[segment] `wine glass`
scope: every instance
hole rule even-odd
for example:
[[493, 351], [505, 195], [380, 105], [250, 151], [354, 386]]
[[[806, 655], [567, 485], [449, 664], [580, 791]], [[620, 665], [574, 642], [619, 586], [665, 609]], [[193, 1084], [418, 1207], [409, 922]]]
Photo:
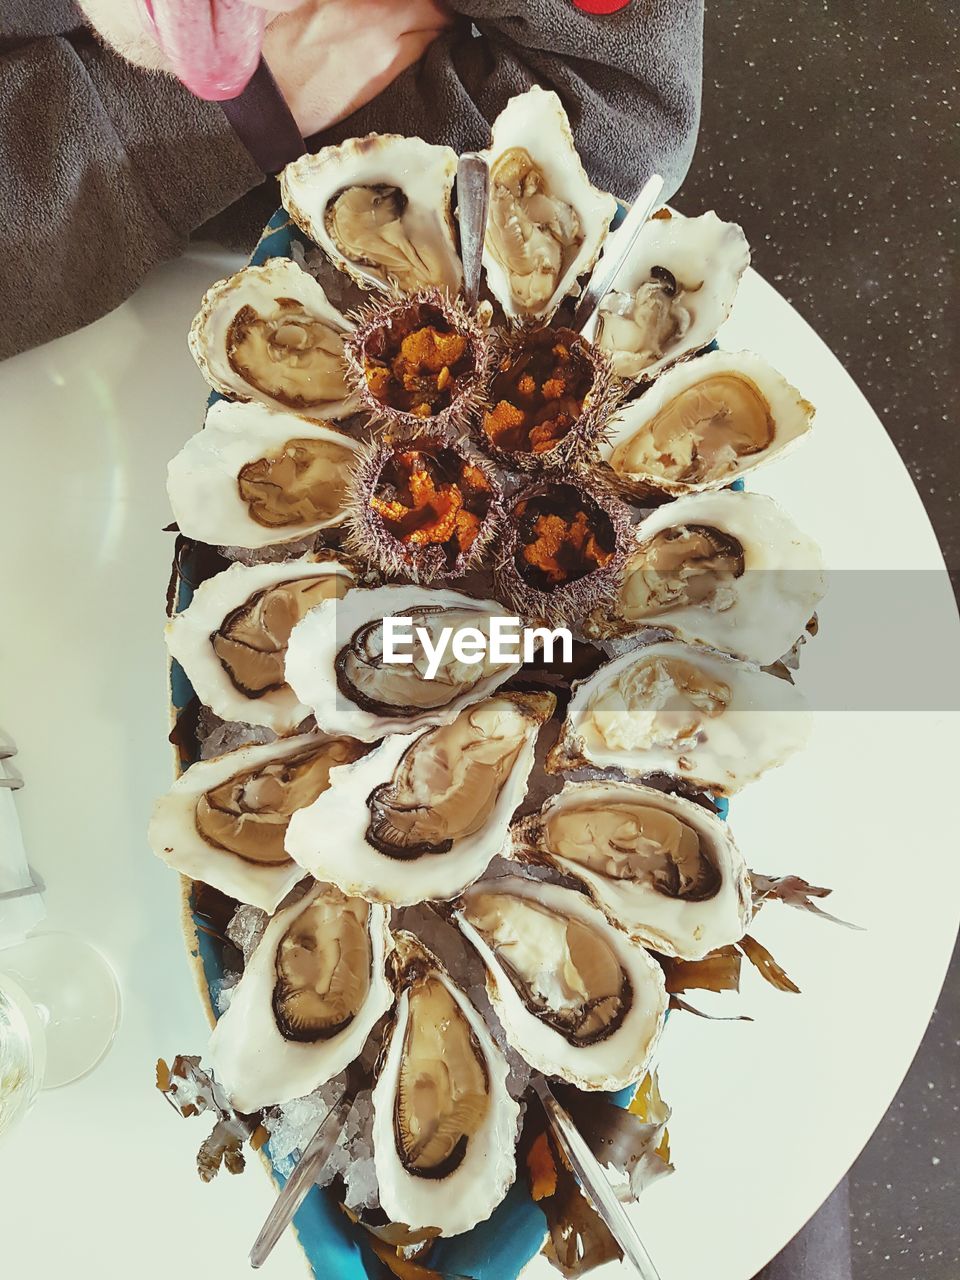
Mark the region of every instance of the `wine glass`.
[[0, 951], [0, 1137], [26, 1113], [39, 1091], [67, 1085], [87, 1074], [101, 1061], [113, 1041], [119, 1021], [120, 997], [116, 977], [104, 957], [89, 943], [69, 933], [38, 933], [19, 944]]

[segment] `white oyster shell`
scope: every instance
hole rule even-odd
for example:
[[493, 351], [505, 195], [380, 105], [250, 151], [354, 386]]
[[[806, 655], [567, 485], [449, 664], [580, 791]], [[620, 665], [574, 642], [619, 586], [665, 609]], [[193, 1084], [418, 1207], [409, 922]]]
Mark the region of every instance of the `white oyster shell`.
[[287, 683], [258, 697], [248, 697], [235, 685], [212, 647], [212, 637], [229, 615], [259, 593], [284, 582], [305, 578], [332, 578], [343, 584], [336, 587], [342, 595], [354, 580], [351, 571], [338, 560], [310, 557], [248, 566], [237, 563], [202, 583], [195, 591], [190, 604], [166, 625], [166, 639], [170, 656], [180, 663], [201, 702], [224, 720], [267, 726], [279, 735], [291, 732], [310, 714], [310, 708], [302, 703]]
[[[783, 454], [798, 443], [811, 428], [815, 408], [767, 362], [753, 352], [714, 351], [669, 369], [636, 399], [627, 403], [612, 416], [599, 450], [600, 459], [610, 467], [616, 482], [627, 490], [643, 494], [655, 490], [674, 495], [724, 488], [740, 477]], [[768, 416], [769, 443], [755, 452], [739, 454], [726, 443], [726, 434], [737, 425], [737, 415], [728, 408], [726, 397], [711, 391], [709, 397], [697, 390], [714, 379], [731, 380]], [[704, 444], [691, 446], [691, 436], [682, 432], [662, 440], [654, 436], [645, 453], [646, 463], [623, 457], [628, 443], [638, 441], [680, 401], [685, 396], [687, 422], [696, 423]]]
[[[523, 858], [523, 850], [532, 848], [534, 857], [579, 880], [612, 923], [626, 931], [633, 939], [662, 954], [689, 960], [700, 959], [716, 948], [737, 942], [747, 930], [753, 909], [748, 871], [727, 823], [690, 800], [635, 783], [602, 780], [566, 783], [561, 791], [548, 799], [540, 813], [518, 824], [515, 841], [517, 855]], [[640, 806], [670, 815], [698, 834], [701, 852], [719, 874], [719, 886], [712, 896], [699, 900], [660, 892], [649, 875], [637, 874], [635, 878], [618, 877], [590, 865], [579, 858], [561, 854], [551, 831], [551, 820], [585, 807], [602, 812], [615, 805]], [[638, 836], [635, 828], [623, 832], [617, 846], [630, 849]], [[588, 817], [582, 831], [588, 854], [596, 851]]]
[[233, 992], [230, 1004], [215, 1026], [209, 1044], [209, 1055], [214, 1074], [236, 1111], [247, 1114], [312, 1092], [358, 1058], [374, 1025], [393, 1003], [393, 991], [387, 980], [384, 965], [393, 944], [384, 908], [370, 903], [367, 920], [372, 955], [370, 983], [363, 1005], [349, 1024], [333, 1036], [309, 1042], [286, 1039], [279, 1030], [273, 1008], [278, 946], [296, 919], [322, 895], [340, 894], [328, 885], [318, 884], [291, 906], [285, 907], [272, 918]]
[[[552, 771], [583, 765], [618, 771], [633, 779], [662, 771], [726, 796], [782, 763], [806, 744], [811, 728], [810, 715], [800, 691], [790, 683], [757, 667], [707, 649], [665, 640], [632, 650], [604, 665], [588, 679], [576, 683], [559, 741], [547, 762]], [[692, 696], [677, 687], [677, 678], [693, 687]]]
[[[355, 327], [329, 302], [321, 285], [290, 258], [273, 258], [258, 266], [249, 266], [209, 287], [193, 322], [188, 339], [191, 352], [206, 380], [215, 390], [232, 399], [257, 401], [282, 411], [298, 413], [313, 419], [338, 419], [355, 411], [358, 401], [351, 393], [342, 375], [331, 374], [330, 366], [342, 361], [343, 335]], [[234, 330], [239, 311], [249, 307], [261, 320], [264, 333], [263, 350], [257, 353], [273, 392], [248, 377], [234, 349]], [[310, 360], [309, 350], [321, 338], [327, 355], [319, 366]], [[329, 381], [338, 381], [337, 394], [330, 394]]]
[[304, 876], [304, 870], [291, 859], [284, 864], [263, 864], [250, 861], [205, 839], [196, 825], [196, 809], [201, 796], [232, 778], [294, 755], [324, 741], [324, 735], [306, 734], [286, 738], [275, 742], [241, 748], [211, 759], [195, 762], [156, 803], [148, 830], [148, 840], [154, 852], [168, 865], [192, 879], [201, 881], [242, 902], [272, 913], [286, 895]]
[[[478, 882], [465, 891], [457, 920], [464, 935], [477, 950], [487, 969], [487, 991], [510, 1044], [533, 1068], [551, 1077], [558, 1077], [584, 1090], [613, 1090], [626, 1087], [641, 1079], [648, 1067], [663, 1027], [668, 1003], [662, 969], [645, 948], [611, 925], [604, 914], [577, 890], [526, 878], [506, 876]], [[575, 920], [597, 932], [613, 951], [632, 987], [632, 1001], [620, 1025], [602, 1040], [577, 1045], [529, 1011], [496, 953], [465, 916], [475, 895], [490, 892], [526, 900], [564, 919]], [[540, 950], [544, 987], [549, 983], [549, 962], [543, 949], [547, 944], [529, 935], [505, 944], [534, 955]]]
[[[431, 145], [418, 138], [372, 134], [307, 154], [288, 165], [280, 175], [282, 202], [295, 222], [340, 268], [363, 286], [399, 287], [405, 293], [437, 285], [457, 293], [462, 285], [462, 268], [456, 248], [450, 200], [457, 170], [457, 154], [448, 147]], [[346, 256], [333, 238], [327, 226], [327, 209], [342, 192], [354, 187], [386, 187], [399, 189], [406, 201], [396, 232], [412, 245], [420, 260], [412, 269], [412, 278], [399, 280], [372, 260], [364, 261]]]
[[[353, 589], [340, 601], [327, 601], [312, 611], [293, 629], [287, 650], [286, 676], [298, 699], [312, 710], [320, 726], [328, 732], [344, 733], [369, 743], [391, 733], [404, 733], [434, 725], [450, 723], [464, 707], [487, 696], [519, 670], [521, 663], [495, 664], [484, 659], [479, 665], [450, 661], [432, 682], [425, 679], [426, 657], [419, 643], [412, 648], [413, 663], [379, 668], [391, 672], [391, 681], [404, 683], [404, 695], [412, 700], [388, 715], [381, 709], [364, 709], [338, 686], [337, 660], [355, 634], [389, 616], [415, 616], [420, 609], [470, 612], [472, 625], [489, 634], [490, 619], [503, 615], [503, 606], [492, 600], [482, 600], [452, 591], [413, 586], [387, 586], [371, 590]], [[420, 698], [437, 704], [433, 705], [420, 704]], [[441, 614], [437, 626], [447, 625]]]
[[[393, 734], [364, 758], [332, 770], [329, 788], [313, 804], [295, 814], [288, 827], [286, 845], [288, 852], [317, 878], [329, 880], [349, 894], [402, 907], [426, 900], [453, 898], [482, 873], [507, 842], [510, 820], [525, 796], [539, 730], [552, 713], [555, 701], [551, 694], [499, 694], [464, 709], [461, 715], [471, 717], [479, 708], [499, 706], [505, 733], [521, 734], [519, 750], [499, 791], [492, 809], [480, 828], [454, 841], [449, 849], [399, 857], [383, 852], [369, 841], [371, 812], [366, 801], [377, 788], [390, 784], [402, 760], [427, 734], [442, 735], [448, 726], [407, 734]], [[419, 781], [435, 806], [455, 804], [467, 798], [456, 786], [447, 797], [437, 790], [445, 784], [450, 763], [440, 743], [441, 759], [419, 760]], [[481, 737], [472, 767], [481, 784], [491, 766]]]
[[[720, 219], [712, 210], [694, 218], [676, 214], [648, 219], [616, 279], [614, 290], [605, 297], [585, 334], [612, 355], [615, 371], [626, 379], [651, 379], [678, 360], [694, 354], [710, 344], [732, 309], [740, 279], [750, 262], [750, 249], [740, 226]], [[666, 269], [675, 279], [679, 290], [671, 300], [649, 286], [654, 268]], [[600, 260], [620, 250], [619, 230], [610, 234]]]
[[[491, 147], [482, 153], [490, 164], [493, 181], [483, 259], [487, 285], [509, 319], [549, 319], [565, 297], [575, 291], [578, 278], [589, 272], [596, 262], [618, 204], [615, 197], [592, 186], [575, 147], [569, 122], [557, 94], [534, 85], [528, 92], [512, 97], [493, 124]], [[496, 173], [498, 161], [513, 148], [525, 150], [544, 180], [543, 195], [562, 203], [560, 223], [569, 223], [568, 209], [572, 209], [579, 224], [579, 239], [559, 252], [559, 270], [548, 274], [557, 278], [554, 289], [538, 303], [530, 303], [527, 290], [514, 283], [495, 248], [497, 217]], [[511, 243], [534, 243], [542, 240], [541, 226], [556, 218], [556, 209], [545, 208], [538, 215], [536, 205], [522, 216], [516, 210], [505, 224]], [[532, 279], [535, 262], [543, 262], [542, 255], [527, 254]]]
[[[169, 464], [167, 488], [170, 504], [181, 534], [210, 544], [256, 548], [291, 542], [343, 522], [346, 517], [344, 498], [349, 473], [361, 447], [346, 434], [299, 416], [272, 410], [261, 404], [219, 401], [208, 410], [204, 428], [189, 439]], [[329, 451], [330, 480], [318, 518], [271, 526], [255, 520], [239, 489], [239, 474], [246, 465], [285, 453], [290, 443], [299, 440], [322, 442]]]
[[412, 1175], [399, 1159], [394, 1122], [395, 1091], [410, 1019], [410, 990], [406, 987], [397, 998], [394, 1020], [373, 1093], [373, 1146], [381, 1207], [393, 1222], [404, 1224], [415, 1231], [433, 1227], [446, 1237], [461, 1234], [487, 1218], [502, 1200], [516, 1176], [515, 1149], [520, 1107], [507, 1090], [508, 1064], [478, 1011], [439, 966], [428, 971], [444, 985], [468, 1024], [485, 1065], [491, 1103], [480, 1129], [470, 1138], [460, 1165], [442, 1178]]
[[[615, 611], [597, 611], [584, 630], [594, 636], [612, 636], [648, 626], [668, 629], [684, 640], [698, 642], [762, 665], [773, 663], [791, 649], [822, 599], [826, 589], [823, 560], [818, 544], [802, 532], [772, 498], [761, 494], [726, 490], [683, 497], [659, 507], [635, 527], [637, 550], [629, 554], [623, 567]], [[649, 571], [645, 548], [655, 536], [690, 527], [714, 530], [732, 539], [741, 549], [743, 571], [739, 576], [723, 573], [716, 581], [714, 593], [707, 592], [700, 603], [676, 593], [688, 573], [698, 573], [694, 564], [668, 574], [667, 581]]]

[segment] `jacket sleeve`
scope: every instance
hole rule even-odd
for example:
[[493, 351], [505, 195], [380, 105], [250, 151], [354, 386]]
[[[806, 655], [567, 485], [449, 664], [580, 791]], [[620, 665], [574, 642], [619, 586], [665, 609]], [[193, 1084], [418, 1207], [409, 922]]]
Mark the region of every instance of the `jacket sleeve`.
[[699, 122], [702, 63], [703, 0], [635, 0], [613, 15], [597, 16], [578, 10], [570, 0], [450, 0], [458, 21], [432, 44], [422, 59], [402, 74], [378, 98], [311, 142], [311, 147], [372, 131], [413, 133], [460, 150], [488, 145], [489, 125], [510, 97], [536, 82], [557, 92], [571, 121], [583, 161], [594, 182], [629, 201], [653, 171], [665, 176], [665, 199], [677, 190], [690, 164]]
[[69, 38], [49, 36], [27, 41], [0, 53], [0, 219], [4, 228], [4, 266], [0, 276], [0, 359], [76, 329], [106, 313], [128, 297], [153, 266], [179, 253], [192, 229], [263, 180], [263, 175], [232, 132], [219, 107], [197, 101], [172, 79], [135, 69], [79, 31]]

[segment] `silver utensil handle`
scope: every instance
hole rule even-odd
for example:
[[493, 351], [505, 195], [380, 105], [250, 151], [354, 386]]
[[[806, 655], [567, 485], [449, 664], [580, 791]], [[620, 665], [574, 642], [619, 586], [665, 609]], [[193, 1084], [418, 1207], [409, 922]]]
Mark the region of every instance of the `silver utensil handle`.
[[356, 1097], [356, 1089], [348, 1088], [324, 1118], [302, 1153], [299, 1161], [278, 1196], [250, 1252], [249, 1258], [252, 1269], [259, 1268], [266, 1260], [314, 1184], [315, 1177], [333, 1149]]
[[634, 1227], [599, 1163], [571, 1117], [555, 1097], [545, 1078], [535, 1075], [532, 1081], [553, 1132], [580, 1183], [623, 1252], [625, 1258], [633, 1266], [641, 1280], [660, 1280], [659, 1274]]
[[466, 304], [470, 309], [475, 308], [479, 298], [482, 257], [489, 205], [489, 167], [486, 161], [478, 152], [467, 152], [460, 157], [457, 176], [458, 210], [462, 259], [464, 272], [464, 293]]
[[582, 333], [589, 323], [601, 302], [612, 289], [623, 265], [632, 250], [641, 230], [658, 202], [664, 185], [663, 177], [656, 174], [650, 177], [639, 192], [616, 234], [618, 250], [615, 256], [600, 260], [575, 309], [573, 327], [576, 331]]

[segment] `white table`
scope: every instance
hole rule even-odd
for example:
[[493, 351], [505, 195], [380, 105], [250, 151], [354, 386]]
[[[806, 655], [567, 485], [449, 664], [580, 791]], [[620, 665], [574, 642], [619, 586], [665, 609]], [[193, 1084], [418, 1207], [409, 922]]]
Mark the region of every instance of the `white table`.
[[[133, 300], [90, 329], [0, 366], [3, 478], [0, 543], [4, 548], [0, 618], [0, 717], [20, 744], [22, 826], [33, 863], [47, 884], [48, 925], [87, 935], [111, 958], [121, 981], [125, 1010], [117, 1043], [102, 1066], [80, 1084], [46, 1095], [0, 1151], [0, 1219], [6, 1275], [166, 1279], [182, 1274], [235, 1280], [274, 1192], [260, 1168], [202, 1186], [193, 1162], [207, 1122], [178, 1120], [152, 1086], [155, 1059], [202, 1049], [207, 1031], [181, 940], [177, 878], [151, 857], [143, 836], [152, 800], [170, 781], [163, 630], [164, 594], [173, 542], [164, 488], [166, 461], [199, 426], [206, 391], [186, 349], [185, 333], [204, 288], [231, 265], [226, 258], [197, 253], [156, 273]], [[811, 748], [734, 801], [731, 821], [750, 864], [769, 873], [795, 872], [837, 890], [829, 906], [868, 928], [855, 934], [774, 905], [764, 910], [754, 929], [801, 986], [803, 997], [781, 996], [747, 973], [742, 997], [701, 997], [701, 1007], [754, 1015], [753, 1024], [673, 1017], [662, 1052], [661, 1084], [675, 1112], [670, 1131], [678, 1174], [649, 1190], [636, 1214], [664, 1280], [748, 1280], [810, 1216], [860, 1151], [904, 1076], [935, 1002], [958, 924], [960, 859], [933, 812], [934, 797], [952, 798], [958, 773], [956, 677], [939, 710], [821, 712]], [[934, 535], [906, 472], [868, 404], [816, 336], [769, 286], [751, 274], [721, 340], [726, 347], [751, 346], [765, 354], [820, 407], [813, 438], [800, 451], [760, 474], [751, 486], [774, 495], [822, 545], [833, 568], [928, 570], [925, 605], [938, 653], [957, 652], [960, 632]], [[822, 608], [823, 634], [804, 656], [803, 683], [850, 657], [844, 588], [836, 585]], [[892, 600], [876, 613], [902, 651], [917, 623]], [[263, 1272], [268, 1277], [303, 1275], [302, 1258], [288, 1237]], [[927, 798], [927, 809], [905, 813], [894, 794], [894, 774], [904, 794]]]

